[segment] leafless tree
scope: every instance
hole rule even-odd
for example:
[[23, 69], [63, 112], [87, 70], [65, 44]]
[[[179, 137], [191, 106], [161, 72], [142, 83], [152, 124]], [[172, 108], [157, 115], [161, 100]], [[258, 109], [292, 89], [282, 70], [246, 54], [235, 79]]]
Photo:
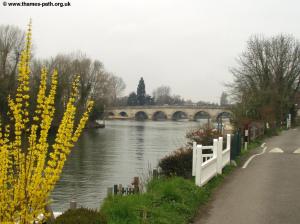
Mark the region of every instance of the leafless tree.
[[122, 78], [117, 76], [111, 75], [110, 80], [109, 79], [111, 89], [112, 99], [112, 104], [115, 105], [117, 101], [117, 98], [122, 96], [123, 91], [125, 90], [126, 86]]
[[25, 34], [23, 31], [16, 27], [8, 25], [5, 26], [1, 25], [0, 28], [0, 77], [3, 78], [7, 78], [11, 76], [15, 76], [20, 54], [22, 50], [24, 44], [24, 40]]
[[265, 38], [262, 36], [254, 36], [248, 41], [247, 50], [241, 54], [237, 61], [239, 66], [230, 70], [234, 76], [234, 82], [229, 85], [231, 93], [239, 108], [240, 114], [257, 119], [269, 120], [272, 116], [278, 122], [282, 121], [294, 103], [294, 97], [299, 88], [300, 82], [300, 46], [298, 40], [291, 36], [285, 35], [280, 35], [269, 38]]
[[225, 106], [229, 104], [228, 99], [228, 94], [226, 92], [222, 92], [220, 99], [220, 106]]
[[168, 86], [161, 86], [157, 88], [153, 91], [153, 96], [155, 103], [155, 104], [160, 105], [166, 104], [170, 104], [171, 100], [171, 88]]
[[15, 88], [16, 82], [16, 77], [17, 67], [19, 60], [20, 54], [22, 50], [25, 36], [25, 34], [23, 31], [16, 27], [8, 25], [5, 26], [1, 25], [0, 28], [0, 90], [1, 88], [0, 97], [0, 113], [5, 117], [8, 110], [7, 105], [7, 96], [12, 95]]
[[[91, 59], [82, 53], [78, 53], [65, 55], [61, 54], [53, 58], [45, 60], [36, 60], [34, 61], [32, 70], [33, 74], [32, 87], [33, 91], [37, 91], [35, 83], [39, 82], [39, 76], [42, 66], [46, 66], [50, 73], [55, 68], [58, 72], [58, 83], [56, 99], [57, 108], [61, 108], [57, 112], [57, 119], [54, 120], [59, 122], [59, 118], [62, 116], [63, 110], [66, 105], [66, 101], [69, 97], [71, 92], [71, 84], [78, 74], [80, 78], [79, 89], [80, 96], [77, 103], [77, 106], [79, 113], [83, 111], [89, 98], [93, 99], [96, 103], [96, 106], [103, 108], [104, 104], [108, 106], [113, 104], [118, 96], [121, 94], [125, 87], [125, 85], [122, 79], [113, 75], [105, 70], [103, 65], [100, 61]], [[98, 109], [98, 111], [102, 109]]]

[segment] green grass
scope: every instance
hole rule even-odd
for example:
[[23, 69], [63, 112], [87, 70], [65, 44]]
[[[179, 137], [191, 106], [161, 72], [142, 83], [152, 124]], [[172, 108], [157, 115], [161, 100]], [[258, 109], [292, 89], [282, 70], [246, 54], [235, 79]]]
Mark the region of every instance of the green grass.
[[109, 224], [138, 224], [142, 223], [161, 224], [183, 224], [191, 222], [198, 210], [200, 206], [208, 201], [213, 190], [215, 188], [221, 183], [225, 175], [231, 172], [233, 168], [232, 166], [227, 166], [224, 170], [224, 175], [219, 175], [211, 180], [208, 184], [200, 188], [195, 185], [193, 180], [184, 179], [180, 177], [160, 178], [151, 180], [148, 184], [148, 189], [147, 193], [138, 195], [120, 196], [115, 196], [107, 198], [104, 202], [101, 208], [101, 212], [106, 216]]

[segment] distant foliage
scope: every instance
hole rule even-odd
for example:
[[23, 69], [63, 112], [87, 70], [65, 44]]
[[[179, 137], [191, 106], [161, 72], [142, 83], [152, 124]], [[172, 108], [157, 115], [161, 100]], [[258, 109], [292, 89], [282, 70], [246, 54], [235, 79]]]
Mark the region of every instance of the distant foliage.
[[153, 96], [155, 105], [166, 105], [164, 104], [173, 105], [184, 105], [185, 101], [181, 96], [177, 95], [171, 95], [171, 87], [163, 85], [161, 86], [160, 86], [153, 91]]
[[220, 98], [220, 106], [225, 106], [229, 105], [228, 96], [228, 94], [226, 92], [222, 92], [222, 94]]
[[186, 178], [191, 178], [192, 170], [192, 149], [180, 148], [173, 152], [169, 155], [166, 156], [159, 161], [159, 166], [161, 169], [162, 174], [166, 176], [174, 176], [172, 175], [180, 176]]
[[107, 224], [106, 218], [99, 212], [95, 210], [84, 208], [78, 208], [80, 209], [69, 210], [62, 214], [61, 216], [57, 217], [53, 224]]
[[[90, 121], [94, 121], [103, 117], [104, 107], [115, 106], [118, 104], [118, 98], [121, 97], [126, 86], [122, 79], [107, 71], [103, 64], [98, 60], [94, 60], [79, 51], [79, 52], [67, 54], [59, 54], [53, 57], [42, 59], [35, 57], [31, 60], [30, 72], [31, 78], [29, 81], [30, 94], [35, 96], [38, 94], [40, 79], [40, 70], [44, 67], [52, 73], [54, 67], [58, 74], [57, 81], [58, 81], [56, 90], [55, 103], [56, 112], [51, 126], [57, 128], [64, 112], [65, 107], [72, 91], [71, 83], [78, 75], [80, 80], [78, 88], [79, 92], [78, 99], [76, 103], [77, 112], [78, 110], [80, 115], [85, 109], [88, 99], [91, 99], [97, 103], [93, 116], [90, 117]], [[15, 96], [16, 90], [18, 75], [18, 65], [20, 61], [21, 52], [24, 48], [25, 32], [17, 27], [9, 25], [0, 25], [0, 108], [1, 120], [6, 122], [10, 120], [6, 113], [9, 111], [7, 95]], [[35, 101], [31, 100], [29, 109], [31, 113], [36, 107]], [[78, 121], [81, 117], [76, 115], [75, 121]], [[47, 80], [47, 86], [50, 85], [49, 80]]]
[[199, 101], [195, 104], [198, 106], [208, 106], [217, 107], [220, 106], [216, 103], [204, 101]]
[[137, 100], [137, 96], [135, 92], [133, 92], [129, 94], [127, 101], [128, 106], [136, 106], [138, 104]]

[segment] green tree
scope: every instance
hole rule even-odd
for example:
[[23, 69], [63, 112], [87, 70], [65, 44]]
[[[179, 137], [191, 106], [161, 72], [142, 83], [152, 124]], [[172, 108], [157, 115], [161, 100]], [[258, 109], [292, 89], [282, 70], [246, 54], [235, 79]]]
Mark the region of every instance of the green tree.
[[138, 104], [137, 101], [137, 94], [135, 92], [131, 92], [133, 93], [130, 93], [127, 101], [127, 105], [132, 106], [136, 106]]
[[138, 85], [137, 90], [137, 101], [138, 105], [145, 105], [146, 103], [146, 97], [145, 84], [142, 76], [141, 78]]

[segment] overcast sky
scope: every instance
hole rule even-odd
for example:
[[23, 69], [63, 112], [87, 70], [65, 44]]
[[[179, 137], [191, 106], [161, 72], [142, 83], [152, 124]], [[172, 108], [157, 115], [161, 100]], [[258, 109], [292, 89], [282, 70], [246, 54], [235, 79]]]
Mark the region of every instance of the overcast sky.
[[[33, 36], [35, 48], [35, 56], [44, 58], [54, 56], [59, 53], [70, 53], [80, 50], [93, 59], [97, 59], [103, 62], [107, 70], [123, 78], [127, 86], [125, 93], [136, 91], [136, 87], [141, 76], [144, 77], [147, 93], [161, 85], [169, 85], [174, 93], [195, 101], [201, 100], [218, 102], [222, 91], [226, 89], [223, 84], [232, 80], [229, 68], [236, 65], [236, 58], [246, 47], [246, 42], [252, 34], [262, 34], [269, 36], [281, 33], [291, 34], [300, 39], [300, 1], [294, 0], [171, 0], [70, 0], [71, 7], [6, 7], [0, 2], [0, 24], [13, 24], [25, 29], [31, 17], [33, 21]], [[8, 2], [21, 2], [24, 0], [4, 0]], [[69, 0], [53, 0], [52, 2], [66, 2]], [[38, 2], [35, 0], [27, 0], [27, 2]]]

